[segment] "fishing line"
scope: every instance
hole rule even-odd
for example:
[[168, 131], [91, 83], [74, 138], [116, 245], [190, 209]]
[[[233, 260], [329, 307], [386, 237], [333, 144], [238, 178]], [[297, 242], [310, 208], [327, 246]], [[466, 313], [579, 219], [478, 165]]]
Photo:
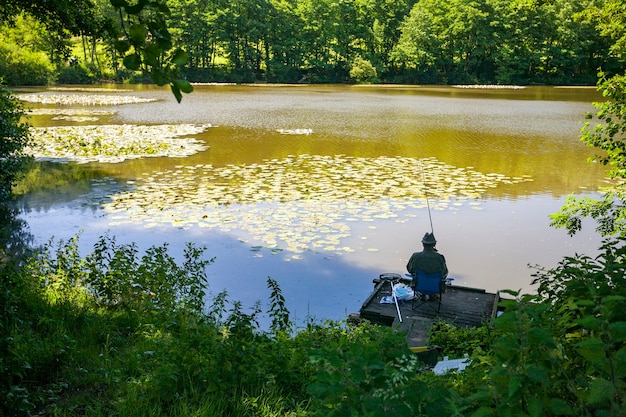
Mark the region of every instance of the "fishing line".
[[424, 192], [426, 200], [429, 218], [431, 229], [431, 234], [435, 235], [434, 234], [434, 231], [432, 219], [431, 212], [428, 195], [428, 190], [426, 184], [424, 172], [422, 159], [419, 160], [420, 164], [420, 172], [421, 170], [422, 179], [424, 187]]

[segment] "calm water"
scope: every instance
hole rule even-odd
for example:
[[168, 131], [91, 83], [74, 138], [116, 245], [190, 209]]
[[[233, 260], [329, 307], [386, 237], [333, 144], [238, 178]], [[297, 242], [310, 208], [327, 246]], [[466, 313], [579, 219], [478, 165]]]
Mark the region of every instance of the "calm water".
[[[157, 98], [153, 103], [105, 107], [115, 112], [90, 121], [56, 120], [53, 114], [33, 116], [31, 122], [35, 127], [90, 124], [211, 124], [210, 128], [195, 137], [210, 146], [206, 151], [187, 158], [149, 158], [114, 164], [43, 164], [41, 177], [46, 184], [22, 198], [23, 216], [39, 243], [53, 237], [66, 239], [82, 230], [82, 243], [86, 252], [104, 232], [116, 236], [119, 242], [137, 242], [141, 248], [168, 242], [174, 253], [181, 253], [185, 242], [191, 241], [207, 247], [207, 256], [216, 258], [208, 270], [213, 293], [224, 290], [248, 306], [267, 299], [265, 280], [269, 275], [279, 282], [295, 318], [340, 319], [357, 310], [371, 289], [371, 279], [383, 272], [404, 272], [406, 261], [432, 223], [440, 251], [446, 256], [454, 283], [493, 290], [520, 289], [531, 292], [529, 263], [552, 267], [565, 255], [594, 252], [600, 241], [590, 228], [573, 238], [549, 227], [548, 214], [557, 211], [567, 194], [593, 193], [603, 181], [603, 170], [585, 161], [594, 152], [577, 140], [584, 114], [593, 110], [591, 102], [601, 99], [593, 88], [467, 89], [450, 87], [259, 86], [199, 86], [178, 105], [167, 89], [129, 86], [117, 94]], [[229, 198], [222, 202], [201, 198], [219, 186]], [[267, 176], [267, 188], [253, 188], [260, 175]], [[424, 189], [423, 195], [396, 195], [403, 190]], [[167, 195], [158, 213], [150, 208], [162, 201], [152, 195]], [[48, 94], [86, 94], [90, 92], [63, 90]], [[243, 195], [257, 194], [257, 199], [240, 200]], [[60, 107], [28, 104], [32, 108]]]

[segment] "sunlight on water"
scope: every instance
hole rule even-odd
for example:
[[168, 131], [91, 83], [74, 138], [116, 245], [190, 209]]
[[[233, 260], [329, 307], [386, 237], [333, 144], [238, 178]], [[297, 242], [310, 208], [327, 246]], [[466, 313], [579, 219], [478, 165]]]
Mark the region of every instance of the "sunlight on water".
[[[341, 320], [347, 312], [355, 311], [371, 289], [371, 279], [383, 272], [402, 272], [410, 253], [418, 248], [421, 235], [433, 227], [457, 284], [496, 290], [504, 288], [531, 290], [529, 264], [554, 265], [562, 256], [595, 251], [599, 241], [589, 228], [573, 239], [549, 227], [548, 214], [557, 210], [568, 193], [592, 193], [605, 181], [601, 168], [585, 162], [593, 152], [578, 141], [580, 122], [598, 96], [592, 89], [542, 88], [509, 89], [388, 86], [200, 86], [179, 105], [167, 90], [145, 87], [123, 86], [115, 89], [79, 87], [44, 92], [29, 88], [22, 92], [31, 100], [45, 96], [32, 105], [31, 123], [37, 128], [63, 127], [75, 134], [127, 125], [130, 130], [115, 135], [120, 142], [163, 136], [158, 130], [168, 126], [212, 126], [167, 139], [179, 147], [193, 136], [194, 152], [163, 153], [164, 157], [138, 158], [118, 163], [40, 164], [21, 188], [33, 190], [20, 199], [23, 215], [40, 243], [52, 236], [65, 239], [82, 230], [85, 251], [104, 233], [115, 234], [119, 241], [136, 242], [143, 248], [166, 241], [181, 251], [186, 240], [207, 246], [207, 255], [217, 260], [209, 269], [213, 291], [228, 289], [232, 297], [250, 305], [257, 299], [266, 299], [265, 278], [271, 276], [280, 282], [293, 313]], [[45, 157], [53, 161], [66, 161], [68, 156], [52, 152]]]

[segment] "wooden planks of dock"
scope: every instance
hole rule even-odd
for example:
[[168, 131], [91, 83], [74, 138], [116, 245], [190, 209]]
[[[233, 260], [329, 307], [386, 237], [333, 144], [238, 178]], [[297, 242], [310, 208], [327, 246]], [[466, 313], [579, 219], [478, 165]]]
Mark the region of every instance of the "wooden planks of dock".
[[477, 327], [496, 316], [499, 297], [499, 293], [490, 293], [482, 289], [458, 286], [448, 286], [442, 297], [442, 304], [439, 312], [437, 312], [437, 300], [426, 301], [413, 308], [412, 301], [399, 301], [401, 321], [395, 304], [381, 303], [381, 298], [392, 295], [392, 288], [389, 280], [374, 280], [375, 286], [373, 291], [363, 304], [359, 313], [360, 317], [381, 325], [392, 326], [401, 331], [407, 331], [407, 336], [409, 347], [428, 345], [427, 335], [433, 323], [441, 320], [460, 327]]

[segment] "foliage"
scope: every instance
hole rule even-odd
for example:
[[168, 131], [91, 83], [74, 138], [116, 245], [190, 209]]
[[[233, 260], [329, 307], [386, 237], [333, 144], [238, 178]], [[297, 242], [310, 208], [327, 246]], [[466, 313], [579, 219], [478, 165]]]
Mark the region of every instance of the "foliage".
[[167, 245], [149, 248], [143, 257], [138, 258], [138, 250], [135, 244], [118, 245], [113, 237], [103, 236], [94, 246], [94, 251], [83, 260], [80, 256], [77, 236], [68, 242], [59, 242], [56, 251], [52, 251], [53, 241], [49, 242], [32, 260], [27, 269], [32, 270], [34, 276], [40, 276], [46, 288], [54, 288], [55, 297], [71, 298], [75, 291], [86, 291], [97, 306], [138, 312], [149, 311], [153, 314], [168, 314], [172, 312], [186, 311], [201, 315], [204, 305], [206, 278], [204, 270], [209, 261], [200, 260], [203, 250], [188, 243], [184, 253], [184, 261], [182, 266], [178, 266], [172, 256], [168, 254]]
[[110, 5], [118, 12], [120, 24], [117, 28], [109, 16], [97, 8], [90, 0], [43, 2], [28, 0], [9, 1], [4, 0], [0, 2], [0, 22], [10, 22], [22, 13], [27, 13], [50, 29], [49, 37], [56, 43], [54, 50], [62, 59], [52, 58], [53, 62], [64, 62], [68, 57], [69, 49], [65, 42], [68, 34], [88, 36], [95, 40], [105, 37], [114, 41], [114, 48], [125, 67], [130, 71], [142, 70], [148, 72], [152, 81], [160, 86], [167, 84], [178, 101], [182, 101], [182, 93], [190, 93], [193, 89], [191, 84], [179, 76], [180, 70], [187, 63], [188, 57], [181, 47], [174, 48], [168, 26], [166, 22], [171, 13], [166, 0], [142, 0], [129, 2], [125, 0], [110, 0]]
[[8, 85], [46, 85], [53, 78], [54, 68], [46, 52], [54, 47], [48, 41], [44, 26], [31, 17], [21, 14], [9, 25], [0, 25], [0, 75]]
[[56, 78], [57, 83], [62, 84], [87, 84], [91, 82], [94, 77], [86, 67], [82, 65], [70, 65], [61, 68], [58, 70], [58, 74]]
[[564, 386], [563, 398], [579, 407], [587, 413], [594, 415], [621, 415], [624, 407], [626, 367], [626, 247], [622, 241], [606, 240], [600, 250], [600, 255], [594, 259], [581, 255], [566, 258], [553, 270], [537, 270], [535, 282], [538, 286], [538, 295], [549, 308], [547, 316], [552, 318], [551, 326], [557, 331], [553, 334], [560, 336], [560, 358], [568, 357], [567, 366], [561, 363], [563, 379], [571, 382]]
[[66, 78], [76, 70], [68, 67], [70, 35], [79, 35], [72, 40], [84, 50], [79, 64], [97, 76], [114, 71], [116, 79], [140, 79], [143, 73], [159, 85], [169, 84], [177, 99], [192, 89], [188, 81], [273, 82], [396, 82], [534, 84], [589, 84], [595, 81], [598, 66], [611, 74], [623, 72], [624, 64], [621, 2], [617, 0], [582, 3], [569, 0], [541, 1], [495, 0], [424, 0], [420, 1], [358, 0], [241, 0], [226, 2], [215, 0], [95, 0], [92, 5], [80, 2], [81, 11], [63, 1], [68, 11], [46, 4], [37, 7], [36, 2], [21, 0], [14, 5], [0, 0], [0, 16], [14, 16], [17, 11], [25, 11], [54, 29], [47, 34], [48, 47], [44, 51]]
[[336, 332], [333, 340], [329, 340], [311, 355], [311, 364], [318, 370], [307, 390], [313, 397], [313, 415], [326, 416], [366, 416], [447, 415], [456, 415], [455, 400], [459, 399], [439, 381], [427, 381], [418, 373], [422, 364], [407, 351], [403, 334], [392, 331], [388, 328], [367, 324], [359, 327], [352, 331]]
[[[559, 212], [551, 215], [552, 226], [566, 228], [569, 234], [574, 234], [581, 229], [583, 217], [590, 217], [598, 223], [596, 230], [603, 236], [626, 236], [626, 192], [624, 187], [626, 175], [626, 75], [612, 75], [600, 72], [597, 89], [606, 97], [606, 101], [594, 104], [597, 110], [595, 117], [591, 114], [586, 115], [588, 120], [583, 127], [581, 141], [601, 152], [591, 160], [611, 167], [608, 176], [613, 179], [613, 185], [602, 190], [603, 196], [599, 199], [569, 197]], [[624, 57], [626, 15], [621, 1], [607, 0], [583, 11], [579, 14], [589, 22], [595, 23], [600, 32], [615, 42], [609, 47], [612, 54], [620, 58]]]
[[522, 295], [512, 291], [502, 305], [505, 314], [477, 329], [461, 329], [437, 322], [429, 337], [453, 358], [469, 353], [473, 364], [462, 373], [437, 376], [428, 372], [406, 346], [405, 334], [394, 329], [366, 323], [356, 326], [330, 322], [322, 324], [311, 323], [294, 334], [278, 283], [268, 277], [267, 286], [270, 291], [269, 332], [257, 327], [262, 313], [258, 303], [248, 313], [239, 302], [230, 302], [226, 293], [216, 294], [206, 307], [206, 261], [200, 260], [203, 249], [187, 246], [181, 266], [167, 252], [167, 245], [150, 248], [140, 258], [136, 245], [120, 245], [106, 235], [95, 244], [93, 253], [80, 257], [77, 237], [65, 242], [46, 244], [24, 269], [3, 269], [7, 279], [2, 280], [2, 339], [0, 345], [2, 413], [6, 415], [123, 415], [127, 416], [226, 415], [256, 416], [449, 415], [496, 416], [621, 415], [624, 405], [626, 362], [626, 245], [608, 241], [597, 260], [582, 256], [564, 259], [556, 269], [536, 271], [537, 295]]
[[112, 6], [120, 13], [121, 27], [121, 33], [113, 32], [109, 35], [118, 39], [113, 45], [122, 58], [125, 67], [130, 70], [141, 70], [148, 71], [153, 82], [160, 86], [168, 85], [179, 103], [182, 99], [182, 93], [189, 93], [194, 90], [190, 83], [186, 80], [179, 78], [179, 73], [188, 60], [188, 54], [179, 47], [175, 48], [172, 39], [167, 23], [167, 18], [172, 14], [166, 0], [160, 0], [129, 2], [125, 0], [110, 0]]
[[625, 207], [626, 195], [624, 184], [626, 177], [626, 76], [616, 76], [610, 79], [602, 79], [599, 83], [599, 89], [608, 100], [604, 102], [595, 104], [597, 111], [595, 125], [588, 121], [583, 128], [582, 140], [589, 146], [596, 148], [601, 152], [592, 160], [611, 167], [608, 175], [614, 179], [614, 185], [603, 190], [604, 196], [598, 200], [587, 197], [581, 198], [569, 197], [560, 212], [551, 215], [552, 224], [557, 227], [565, 227], [570, 234], [574, 234], [582, 228], [582, 218], [589, 216], [598, 222], [597, 230], [604, 236], [617, 235], [622, 237], [626, 236], [626, 211]]
[[23, 175], [26, 164], [30, 161], [30, 157], [24, 153], [24, 149], [30, 143], [29, 126], [20, 119], [25, 115], [22, 106], [15, 96], [5, 87], [0, 84], [0, 201], [7, 200], [16, 181]]
[[466, 353], [470, 356], [475, 356], [482, 355], [489, 351], [491, 344], [494, 340], [490, 326], [482, 326], [478, 328], [467, 328], [454, 326], [444, 321], [433, 323], [433, 325], [429, 332], [429, 345], [440, 347], [449, 357], [463, 357]]
[[[181, 266], [177, 265], [165, 246], [149, 248], [141, 258], [135, 245], [118, 245], [113, 238], [102, 237], [88, 256], [80, 257], [77, 236], [69, 241], [45, 245], [24, 270], [5, 270], [11, 279], [2, 281], [2, 339], [0, 345], [2, 376], [0, 409], [3, 415], [57, 414], [70, 415], [170, 415], [173, 411], [185, 415], [192, 410], [200, 415], [259, 415], [256, 411], [265, 410], [262, 415], [288, 415], [291, 408], [296, 414], [301, 405], [283, 398], [282, 387], [301, 388], [299, 364], [290, 360], [290, 340], [270, 338], [256, 328], [258, 308], [248, 315], [237, 302], [227, 311], [227, 294], [215, 296], [213, 307], [205, 311], [205, 268], [209, 262], [201, 260], [203, 249], [187, 246]], [[273, 299], [282, 300], [279, 288], [273, 283]], [[272, 306], [273, 311], [280, 312], [281, 306]]]
[[377, 72], [375, 67], [368, 61], [358, 56], [352, 61], [352, 66], [349, 73], [351, 79], [352, 79], [358, 83], [372, 83], [376, 81], [377, 77]]
[[270, 307], [269, 314], [272, 321], [270, 328], [274, 333], [288, 333], [290, 329], [291, 325], [289, 317], [289, 312], [285, 304], [285, 299], [277, 282], [269, 277], [268, 276], [267, 283], [268, 289], [271, 291], [270, 296]]

